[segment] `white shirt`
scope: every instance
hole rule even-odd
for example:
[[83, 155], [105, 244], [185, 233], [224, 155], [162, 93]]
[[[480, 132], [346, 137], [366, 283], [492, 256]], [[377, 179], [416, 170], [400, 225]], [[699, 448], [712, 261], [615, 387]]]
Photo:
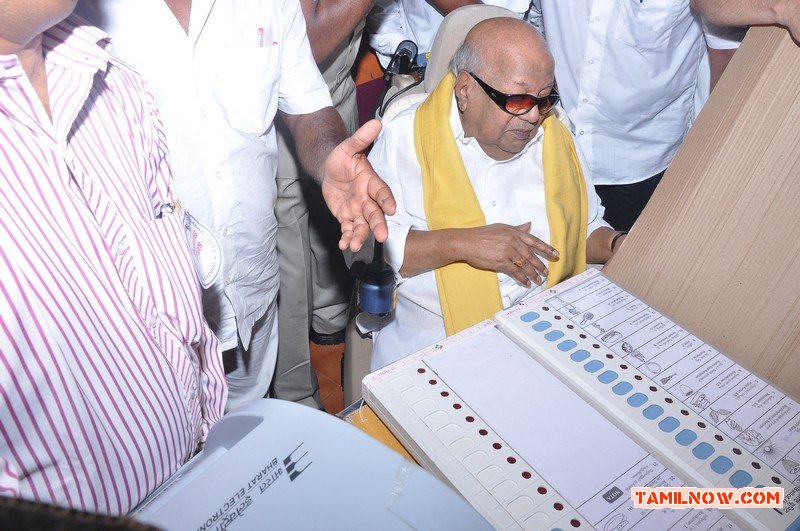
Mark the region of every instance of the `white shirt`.
[[[424, 0], [377, 0], [376, 4], [368, 18], [368, 27], [371, 32], [370, 39], [370, 46], [378, 53], [378, 57], [385, 68], [401, 40], [410, 40], [417, 44], [419, 53], [424, 54], [430, 51], [438, 29], [444, 17], [434, 7]], [[498, 6], [506, 8], [522, 17], [527, 13], [530, 5], [530, 0], [485, 0], [485, 4]]]
[[277, 223], [273, 212], [276, 196], [277, 145], [273, 123], [277, 109], [290, 114], [307, 114], [331, 105], [330, 95], [311, 54], [303, 15], [298, 0], [193, 0], [187, 36], [163, 0], [81, 0], [78, 12], [96, 22], [114, 38], [112, 51], [140, 71], [154, 92], [165, 125], [178, 196], [192, 215], [214, 232], [222, 245], [223, 269], [216, 283], [204, 293], [204, 313], [226, 349], [237, 345], [237, 328], [243, 344], [248, 346], [253, 324], [276, 299], [279, 282], [276, 248]]
[[738, 44], [739, 28], [724, 29], [704, 25], [699, 14], [690, 9], [689, 0], [533, 0], [531, 19], [536, 23], [538, 18], [555, 60], [556, 79], [564, 108], [575, 126], [576, 136], [586, 156], [595, 184], [628, 184], [641, 181], [662, 171], [668, 166], [694, 119], [694, 99], [700, 66], [706, 59], [706, 46], [717, 49], [735, 48]]
[[[496, 223], [519, 225], [531, 220], [531, 234], [545, 242], [550, 240], [545, 203], [542, 158], [542, 144], [543, 132], [541, 128], [523, 150], [509, 160], [497, 161], [487, 156], [474, 137], [465, 137], [454, 98], [451, 109], [450, 123], [458, 149], [488, 225]], [[386, 123], [369, 156], [374, 168], [390, 186], [397, 202], [396, 215], [387, 217], [389, 234], [385, 249], [388, 261], [395, 271], [399, 271], [403, 263], [406, 240], [409, 230], [428, 230], [423, 201], [422, 177], [414, 146], [413, 125], [417, 104], [401, 113]], [[434, 273], [430, 271], [400, 281], [397, 291], [397, 305], [393, 320], [380, 330], [373, 332], [374, 342], [371, 365], [375, 370], [446, 338]], [[503, 307], [507, 308], [525, 297], [542, 289], [533, 284], [529, 289], [505, 274], [498, 274]], [[586, 179], [588, 203], [588, 234], [607, 224], [602, 219], [604, 210], [595, 192], [583, 158], [576, 146]], [[558, 117], [567, 124], [566, 116], [559, 108]]]

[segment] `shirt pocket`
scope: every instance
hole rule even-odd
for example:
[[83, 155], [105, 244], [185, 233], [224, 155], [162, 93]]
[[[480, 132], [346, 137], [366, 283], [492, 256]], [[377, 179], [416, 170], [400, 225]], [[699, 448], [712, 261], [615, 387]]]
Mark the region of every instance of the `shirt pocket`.
[[191, 259], [184, 229], [184, 215], [181, 209], [157, 219], [138, 221], [138, 243], [142, 274], [142, 288], [147, 289], [163, 324], [185, 345], [198, 340], [202, 331], [202, 322], [197, 319], [201, 307], [199, 283]]
[[668, 45], [673, 29], [681, 11], [685, 6], [686, 0], [617, 0], [618, 8], [618, 14], [614, 36], [620, 41], [639, 50], [651, 50], [662, 49]]
[[280, 46], [264, 34], [264, 44], [260, 46], [232, 49], [216, 74], [212, 84], [213, 96], [230, 125], [241, 132], [258, 136], [262, 135], [270, 128], [277, 109], [278, 91], [280, 72]]

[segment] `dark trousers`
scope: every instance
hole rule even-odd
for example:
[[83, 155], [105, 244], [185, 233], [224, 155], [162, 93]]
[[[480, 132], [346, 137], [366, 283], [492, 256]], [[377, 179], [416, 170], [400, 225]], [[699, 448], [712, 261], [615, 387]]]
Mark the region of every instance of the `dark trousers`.
[[595, 189], [605, 208], [604, 219], [615, 229], [619, 231], [629, 231], [643, 210], [664, 174], [663, 171], [657, 175], [636, 183], [624, 185], [596, 185]]

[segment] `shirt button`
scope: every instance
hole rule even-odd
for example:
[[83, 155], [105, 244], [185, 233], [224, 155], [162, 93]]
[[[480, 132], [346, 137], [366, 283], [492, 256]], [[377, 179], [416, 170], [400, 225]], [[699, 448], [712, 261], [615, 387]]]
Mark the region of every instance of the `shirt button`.
[[584, 131], [582, 130], [580, 131], [579, 132], [579, 136], [583, 136], [584, 135]]
[[497, 202], [496, 201], [492, 201], [491, 204], [493, 206], [497, 206]]
[[223, 176], [222, 174], [223, 173], [219, 171], [217, 172], [216, 173], [216, 178], [219, 180], [221, 180]]
[[595, 16], [595, 21], [599, 22], [601, 19], [600, 15], [599, 17], [598, 15], [596, 18]]
[[582, 103], [588, 103], [589, 100], [586, 98], [585, 97], [582, 101], [584, 102]]
[[152, 313], [148, 319], [148, 326], [153, 329], [156, 328], [157, 322], [158, 322], [158, 318], [156, 314], [154, 313], [153, 315]]
[[589, 61], [588, 59], [588, 64], [591, 65], [595, 64], [594, 63], [594, 62], [591, 58]]
[[118, 240], [114, 247], [114, 253], [117, 255], [123, 255], [127, 250], [127, 245], [124, 239], [125, 238]]
[[223, 238], [229, 235], [229, 227], [224, 227], [221, 231], [221, 233], [220, 233]]
[[226, 276], [224, 279], [224, 283], [227, 285], [229, 285], [233, 283], [233, 279], [232, 276]]
[[206, 118], [208, 117], [208, 113], [204, 108], [201, 112], [202, 117]]

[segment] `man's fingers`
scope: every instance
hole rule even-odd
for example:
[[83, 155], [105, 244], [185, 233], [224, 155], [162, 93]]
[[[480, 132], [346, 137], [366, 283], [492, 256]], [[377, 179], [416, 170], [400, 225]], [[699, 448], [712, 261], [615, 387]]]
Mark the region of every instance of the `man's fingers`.
[[535, 237], [529, 234], [523, 234], [521, 238], [525, 245], [532, 249], [538, 250], [540, 252], [549, 257], [558, 258], [559, 254], [558, 250]]
[[541, 285], [541, 280], [540, 276], [541, 272], [536, 268], [532, 262], [528, 260], [524, 260], [520, 269], [523, 271], [527, 278], [528, 278], [537, 285]]
[[339, 243], [339, 249], [344, 250], [348, 248], [352, 239], [353, 235], [353, 223], [348, 221], [341, 223], [341, 230], [342, 234]]
[[374, 202], [370, 201], [362, 206], [369, 229], [371, 229], [377, 241], [384, 242], [388, 236], [388, 226], [383, 212]]
[[[349, 244], [349, 247], [352, 252], [358, 252], [369, 235], [369, 227], [363, 217], [356, 220]], [[375, 239], [378, 239], [377, 234]]]
[[375, 174], [370, 180], [368, 184], [368, 195], [376, 201], [382, 211], [389, 215], [394, 215], [396, 207], [396, 202], [391, 190], [387, 184]]
[[529, 287], [531, 283], [528, 276], [525, 272], [523, 268], [517, 265], [519, 262], [516, 263], [510, 260], [507, 265], [500, 268], [500, 272], [502, 272], [515, 279], [519, 283], [524, 286]]
[[341, 148], [350, 155], [362, 152], [368, 148], [374, 141], [377, 137], [382, 127], [381, 122], [375, 119], [372, 119], [359, 128], [353, 135], [343, 141], [339, 146]]

